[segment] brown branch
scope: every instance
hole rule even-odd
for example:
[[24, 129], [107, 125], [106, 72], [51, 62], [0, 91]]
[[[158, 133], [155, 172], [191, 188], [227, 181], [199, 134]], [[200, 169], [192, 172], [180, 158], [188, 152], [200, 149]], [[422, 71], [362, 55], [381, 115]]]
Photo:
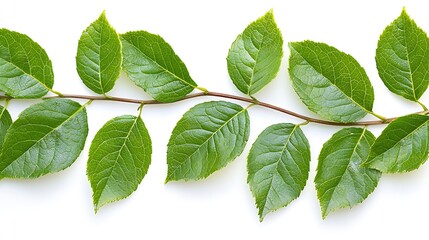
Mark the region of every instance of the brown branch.
[[[377, 125], [386, 124], [391, 122], [398, 117], [388, 118], [384, 121], [383, 120], [363, 121], [358, 122], [342, 123], [324, 120], [310, 117], [264, 102], [261, 102], [254, 99], [233, 95], [222, 93], [208, 91], [206, 92], [201, 92], [188, 95], [182, 99], [177, 101], [176, 102], [199, 97], [209, 96], [229, 99], [241, 101], [271, 109], [294, 117], [300, 119], [310, 122], [319, 124], [335, 126], [362, 126]], [[84, 99], [89, 100], [114, 101], [119, 102], [139, 104], [149, 105], [156, 104], [169, 104], [153, 100], [145, 100], [125, 98], [117, 97], [95, 96], [82, 95], [70, 94], [63, 94], [59, 96], [52, 96], [43, 98], [43, 99], [62, 98]], [[0, 99], [14, 99], [7, 96], [0, 96]], [[428, 111], [423, 111], [421, 112], [416, 112], [416, 114], [428, 114]]]

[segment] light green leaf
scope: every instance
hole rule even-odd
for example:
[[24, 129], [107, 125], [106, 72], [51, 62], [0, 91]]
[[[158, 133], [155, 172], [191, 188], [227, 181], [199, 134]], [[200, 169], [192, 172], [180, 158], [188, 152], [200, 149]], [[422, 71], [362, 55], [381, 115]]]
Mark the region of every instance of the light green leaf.
[[361, 164], [368, 157], [370, 149], [375, 140], [374, 135], [366, 129], [358, 128], [345, 128], [336, 133], [324, 144], [319, 157], [316, 177], [315, 181], [317, 193], [320, 203], [323, 219], [331, 212], [338, 209], [347, 207], [351, 208], [365, 200], [369, 194], [373, 192], [377, 185], [381, 174], [379, 171], [362, 167]]
[[312, 111], [329, 120], [340, 122], [352, 122], [357, 121], [364, 117], [367, 113], [372, 111], [374, 96], [373, 88], [364, 70], [353, 57], [323, 43], [318, 43], [309, 41], [289, 43], [291, 54], [289, 60], [289, 72], [294, 88], [296, 92], [307, 107]]
[[223, 101], [214, 101], [198, 104], [185, 113], [179, 121], [173, 131], [169, 141], [167, 154], [168, 174], [165, 182], [181, 180], [197, 180], [206, 177], [225, 166], [241, 154], [247, 142], [249, 136], [250, 124], [247, 110], [236, 104]]
[[429, 120], [429, 116], [413, 114], [406, 116], [400, 117], [388, 125], [377, 139], [371, 149], [369, 157], [363, 164], [363, 166], [379, 170], [384, 173], [393, 173], [410, 171], [416, 169], [427, 160], [429, 151], [429, 129], [428, 124]]
[[39, 98], [47, 94], [52, 88], [54, 81], [54, 76], [52, 68], [52, 64], [44, 49], [26, 35], [5, 29], [0, 29], [0, 91], [4, 92], [7, 95], [16, 98]]
[[141, 118], [128, 115], [124, 115], [113, 119], [109, 121], [98, 131], [93, 140], [89, 152], [89, 157], [87, 167], [87, 172], [93, 192], [93, 200], [96, 213], [100, 207], [108, 203], [120, 200], [127, 197], [135, 191], [147, 172], [151, 161], [152, 146], [149, 134]]
[[99, 94], [104, 94], [110, 91], [119, 77], [122, 61], [121, 43], [118, 35], [113, 27], [109, 24], [104, 11], [98, 19], [94, 22], [83, 32], [79, 41], [76, 59], [77, 71], [84, 84], [93, 91]]
[[11, 125], [6, 134], [0, 157], [0, 178], [35, 178], [50, 173], [58, 172], [70, 166], [78, 157], [84, 146], [88, 131], [87, 118], [85, 107], [76, 102], [66, 99], [50, 99], [31, 106], [22, 112], [17, 120]]
[[123, 68], [133, 82], [138, 86], [142, 88], [156, 100], [162, 102], [173, 102], [183, 98], [197, 87], [196, 83], [191, 78], [185, 65], [175, 53], [171, 47], [164, 39], [157, 35], [152, 34], [145, 31], [127, 32], [121, 36], [123, 47]]
[[239, 35], [230, 48], [227, 59], [229, 74], [233, 82], [238, 89], [245, 94], [249, 95], [253, 95], [274, 79], [279, 70], [283, 53], [283, 40], [280, 31], [275, 22], [272, 9], [264, 15], [264, 16], [253, 22]]
[[0, 106], [0, 149], [1, 151], [4, 140], [5, 135], [8, 129], [12, 123], [12, 119], [9, 113], [5, 107]]
[[376, 60], [378, 72], [380, 77], [389, 90], [396, 94], [413, 101], [418, 101], [427, 88], [429, 83], [429, 39], [424, 31], [416, 25], [416, 23], [409, 17], [404, 9], [399, 17], [390, 24], [384, 31], [380, 37], [376, 53]]
[[260, 134], [250, 150], [247, 167], [248, 171], [248, 182], [253, 195], [256, 200], [256, 204], [259, 210], [260, 221], [269, 213], [288, 205], [293, 200], [299, 196], [305, 185], [308, 178], [310, 163], [310, 147], [307, 139], [298, 125], [282, 123], [273, 125], [267, 128]]

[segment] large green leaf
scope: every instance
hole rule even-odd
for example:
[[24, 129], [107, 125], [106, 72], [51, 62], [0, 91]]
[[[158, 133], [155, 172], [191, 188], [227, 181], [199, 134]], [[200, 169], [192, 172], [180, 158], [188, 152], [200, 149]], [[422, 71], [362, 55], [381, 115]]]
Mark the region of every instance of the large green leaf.
[[261, 133], [253, 145], [249, 153], [247, 166], [248, 170], [248, 182], [251, 190], [256, 200], [256, 204], [259, 210], [260, 221], [262, 221], [265, 215], [287, 205], [293, 200], [299, 196], [305, 185], [308, 178], [310, 163], [310, 147], [307, 139], [298, 125], [289, 124], [284, 123], [270, 126]]
[[12, 121], [11, 117], [9, 113], [5, 107], [0, 106], [0, 150], [1, 150], [4, 140], [5, 135], [8, 129], [12, 123]]
[[249, 25], [237, 38], [233, 43], [229, 51], [227, 59], [229, 74], [233, 82], [238, 89], [245, 94], [252, 95], [259, 91], [266, 85], [273, 80], [279, 70], [283, 53], [283, 41], [281, 33], [276, 24], [271, 10], [262, 17]]
[[94, 22], [83, 32], [79, 41], [76, 59], [77, 71], [84, 84], [93, 91], [100, 94], [104, 94], [110, 91], [119, 77], [122, 61], [121, 43], [118, 35], [113, 27], [109, 24], [104, 11], [98, 19]]
[[370, 168], [376, 169], [384, 173], [392, 173], [410, 171], [416, 169], [427, 160], [429, 151], [429, 137], [428, 130], [429, 116], [413, 114], [408, 116], [400, 117], [388, 125], [377, 139], [371, 148], [370, 155], [363, 165]]
[[35, 178], [46, 174], [60, 171], [70, 166], [78, 157], [84, 146], [88, 131], [87, 118], [85, 107], [76, 102], [66, 99], [50, 99], [31, 106], [22, 112], [17, 120], [11, 125], [6, 134], [0, 157], [0, 178]]
[[96, 212], [104, 205], [127, 197], [135, 191], [147, 172], [151, 161], [151, 157], [152, 149], [150, 136], [141, 118], [128, 115], [124, 115], [113, 119], [109, 121], [98, 131], [93, 140], [89, 152], [89, 157], [87, 167], [87, 172], [93, 191], [93, 197], [94, 207]]
[[380, 37], [376, 53], [376, 60], [378, 72], [380, 77], [388, 88], [392, 92], [410, 100], [416, 101], [420, 98], [427, 88], [429, 83], [429, 39], [424, 31], [418, 27], [414, 21], [409, 17], [404, 9], [401, 15], [386, 28]]
[[164, 39], [157, 35], [152, 34], [145, 31], [127, 32], [121, 36], [123, 47], [123, 68], [127, 73], [130, 78], [137, 86], [141, 87], [155, 99], [161, 102], [173, 102], [182, 99], [196, 87], [196, 83], [191, 78], [185, 65], [175, 53], [171, 47]]
[[26, 35], [5, 29], [0, 29], [0, 91], [4, 92], [7, 95], [16, 98], [39, 98], [47, 94], [52, 88], [54, 81], [54, 77], [52, 68], [52, 64], [44, 49]]
[[301, 99], [308, 108], [314, 112], [327, 119], [339, 122], [354, 122], [364, 117], [367, 113], [372, 111], [374, 96], [373, 88], [364, 70], [353, 57], [323, 43], [318, 43], [309, 41], [289, 43], [291, 54], [289, 60], [289, 73], [295, 90]]
[[247, 142], [249, 135], [250, 124], [247, 110], [236, 104], [223, 101], [213, 101], [199, 104], [192, 108], [184, 114], [177, 124], [173, 131], [169, 141], [167, 154], [168, 174], [165, 182], [176, 180], [196, 180], [206, 177], [225, 166], [234, 159], [241, 154]]
[[319, 157], [316, 177], [315, 181], [317, 192], [322, 212], [322, 217], [325, 218], [330, 212], [340, 208], [352, 207], [365, 200], [371, 192], [373, 192], [378, 183], [381, 174], [379, 171], [362, 167], [361, 164], [368, 157], [370, 149], [375, 140], [374, 135], [366, 129], [358, 128], [345, 128], [336, 133], [324, 144]]

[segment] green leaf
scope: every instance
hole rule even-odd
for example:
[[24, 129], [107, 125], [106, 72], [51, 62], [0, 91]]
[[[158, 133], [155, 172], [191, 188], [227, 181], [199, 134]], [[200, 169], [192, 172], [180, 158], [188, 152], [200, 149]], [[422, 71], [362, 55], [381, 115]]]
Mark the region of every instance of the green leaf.
[[370, 155], [363, 165], [370, 168], [376, 169], [384, 173], [393, 173], [410, 171], [416, 169], [427, 160], [429, 151], [429, 129], [428, 124], [429, 120], [429, 116], [413, 114], [406, 116], [400, 117], [395, 120], [386, 127], [371, 148]]
[[381, 175], [379, 171], [362, 167], [361, 163], [368, 157], [370, 149], [375, 140], [374, 136], [370, 131], [360, 128], [345, 128], [336, 133], [324, 144], [319, 157], [316, 177], [315, 181], [317, 193], [320, 203], [323, 219], [331, 212], [338, 209], [347, 207], [351, 208], [366, 199], [370, 193], [374, 191]]
[[427, 88], [429, 83], [429, 39], [424, 31], [409, 17], [404, 9], [399, 17], [390, 24], [384, 31], [380, 37], [376, 53], [376, 60], [379, 76], [390, 91], [412, 101], [418, 101]]
[[249, 136], [250, 124], [247, 110], [236, 104], [223, 101], [214, 101], [198, 104], [185, 113], [179, 121], [173, 131], [169, 141], [167, 154], [168, 174], [165, 182], [181, 180], [197, 180], [206, 177], [225, 166], [241, 154], [247, 142]]
[[0, 149], [1, 151], [4, 140], [5, 135], [8, 129], [12, 123], [12, 119], [9, 113], [5, 107], [0, 106]]
[[124, 115], [113, 119], [109, 121], [98, 131], [93, 140], [89, 152], [89, 158], [87, 166], [87, 172], [93, 192], [93, 200], [96, 213], [100, 207], [108, 203], [120, 200], [127, 197], [135, 191], [147, 172], [151, 161], [152, 146], [149, 134], [141, 118], [128, 115]]
[[373, 88], [364, 70], [353, 57], [323, 43], [318, 43], [309, 41], [289, 43], [291, 54], [289, 60], [289, 72], [294, 88], [296, 92], [307, 107], [312, 111], [329, 120], [340, 122], [354, 122], [359, 120], [364, 117], [367, 113], [372, 111], [374, 96]]
[[22, 112], [17, 120], [11, 125], [6, 134], [0, 157], [0, 178], [35, 178], [50, 173], [58, 172], [70, 166], [78, 157], [84, 146], [88, 131], [87, 118], [85, 107], [76, 102], [66, 99], [50, 99], [31, 106]]
[[267, 128], [260, 134], [250, 150], [247, 167], [248, 171], [248, 182], [253, 195], [256, 200], [256, 204], [259, 210], [260, 221], [269, 213], [288, 205], [293, 200], [299, 196], [305, 185], [308, 178], [310, 163], [310, 147], [307, 139], [298, 125], [282, 123], [273, 125]]
[[84, 84], [93, 91], [99, 94], [104, 94], [110, 91], [119, 77], [122, 61], [121, 43], [118, 35], [113, 27], [109, 24], [104, 11], [98, 19], [94, 22], [83, 32], [79, 41], [76, 59], [77, 71]]
[[52, 64], [44, 49], [26, 35], [5, 29], [0, 29], [0, 91], [4, 92], [7, 95], [16, 98], [39, 98], [47, 94], [52, 88], [54, 81], [54, 76], [52, 68]]
[[227, 59], [229, 74], [233, 82], [238, 89], [245, 94], [249, 95], [253, 95], [274, 79], [279, 70], [283, 53], [282, 45], [283, 41], [280, 31], [275, 22], [272, 9], [262, 17], [250, 24], [237, 38], [233, 43], [229, 51]]
[[162, 102], [173, 102], [183, 98], [197, 87], [195, 82], [191, 78], [185, 65], [175, 53], [171, 47], [164, 39], [157, 35], [152, 34], [145, 31], [135, 31], [126, 33], [121, 36], [123, 47], [123, 68], [133, 82], [138, 86], [142, 88], [156, 100]]

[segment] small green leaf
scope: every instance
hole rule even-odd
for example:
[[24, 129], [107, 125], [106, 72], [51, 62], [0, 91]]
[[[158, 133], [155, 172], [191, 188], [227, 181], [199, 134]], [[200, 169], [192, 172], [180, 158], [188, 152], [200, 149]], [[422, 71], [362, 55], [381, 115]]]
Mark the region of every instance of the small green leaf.
[[92, 142], [89, 152], [89, 157], [87, 167], [87, 172], [93, 191], [93, 200], [96, 213], [100, 207], [108, 203], [120, 200], [127, 197], [135, 191], [147, 172], [151, 161], [152, 146], [149, 134], [141, 118], [128, 115], [124, 115], [113, 119], [107, 122], [97, 133]]
[[84, 146], [88, 131], [87, 118], [85, 107], [76, 102], [66, 99], [50, 99], [29, 107], [21, 113], [18, 119], [11, 125], [6, 134], [0, 157], [0, 178], [35, 178], [50, 173], [58, 172], [70, 166], [78, 157]]
[[213, 101], [199, 104], [195, 106], [185, 113], [179, 121], [173, 131], [169, 141], [167, 154], [168, 174], [165, 182], [181, 180], [197, 180], [206, 177], [225, 166], [242, 153], [249, 137], [250, 124], [247, 110], [236, 104], [223, 101]]
[[12, 119], [9, 113], [5, 107], [0, 106], [0, 149], [1, 151], [2, 147], [6, 133], [12, 123]]
[[376, 60], [379, 76], [390, 91], [412, 101], [418, 101], [427, 88], [429, 83], [429, 39], [424, 31], [409, 17], [404, 9], [399, 17], [390, 24], [384, 31], [380, 37], [376, 53]]
[[334, 134], [324, 145], [319, 156], [317, 172], [315, 179], [316, 188], [322, 212], [322, 217], [325, 218], [330, 212], [338, 209], [347, 207], [351, 208], [365, 200], [369, 194], [373, 192], [377, 185], [381, 174], [378, 170], [363, 168], [360, 164], [368, 157], [370, 149], [375, 140], [374, 135], [366, 129], [358, 128], [345, 128]]
[[83, 32], [79, 41], [76, 59], [77, 71], [84, 84], [93, 91], [99, 94], [104, 94], [110, 91], [119, 77], [122, 61], [121, 43], [118, 35], [113, 27], [109, 24], [104, 11], [98, 19], [94, 22]]
[[157, 35], [152, 34], [145, 31], [127, 32], [121, 36], [123, 47], [123, 68], [127, 73], [130, 79], [138, 86], [142, 88], [156, 100], [162, 102], [173, 102], [183, 98], [197, 87], [196, 83], [191, 78], [185, 65], [175, 53], [171, 47], [164, 39]]
[[288, 124], [276, 124], [267, 128], [260, 134], [250, 150], [247, 167], [248, 171], [248, 182], [253, 195], [256, 200], [256, 204], [259, 210], [260, 221], [269, 213], [288, 205], [293, 200], [299, 196], [305, 185], [308, 178], [310, 163], [310, 147], [307, 139], [298, 125]]
[[52, 64], [44, 49], [26, 35], [5, 29], [0, 29], [0, 91], [3, 91], [7, 95], [16, 98], [39, 98], [47, 94], [52, 88], [54, 81], [54, 76], [52, 68]]
[[253, 95], [274, 79], [279, 70], [283, 53], [283, 41], [281, 33], [276, 24], [271, 10], [262, 17], [249, 25], [237, 38], [233, 43], [229, 51], [227, 59], [229, 74], [233, 82], [238, 89], [245, 94], [249, 95]]
[[368, 158], [363, 164], [363, 166], [379, 170], [384, 173], [393, 173], [410, 171], [416, 169], [427, 160], [429, 151], [429, 129], [428, 124], [429, 120], [429, 116], [413, 114], [406, 116], [400, 117], [395, 120], [386, 127], [377, 139], [372, 147]]
[[357, 121], [364, 117], [367, 113], [372, 111], [374, 96], [373, 88], [364, 70], [353, 57], [323, 43], [318, 43], [310, 41], [289, 43], [291, 54], [289, 60], [289, 72], [294, 88], [296, 92], [307, 107], [312, 111], [329, 120], [340, 122], [352, 122]]

